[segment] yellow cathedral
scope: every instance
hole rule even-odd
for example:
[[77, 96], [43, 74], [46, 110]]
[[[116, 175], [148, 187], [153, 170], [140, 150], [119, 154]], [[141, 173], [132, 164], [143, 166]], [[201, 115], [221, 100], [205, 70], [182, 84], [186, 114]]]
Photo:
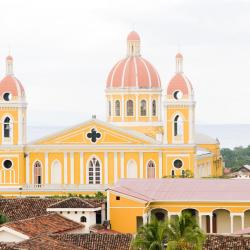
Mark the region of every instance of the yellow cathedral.
[[27, 125], [26, 120], [27, 105], [24, 88], [13, 72], [13, 58], [9, 55], [6, 59], [6, 76], [0, 81], [0, 189], [2, 195], [21, 193], [29, 195], [44, 195], [74, 192], [83, 193], [103, 191], [109, 186], [124, 178], [156, 179], [166, 177], [213, 177], [222, 175], [223, 164], [220, 149], [219, 141], [210, 137], [196, 132], [195, 127], [195, 105], [194, 90], [191, 83], [183, 72], [183, 57], [179, 52], [176, 56], [176, 72], [166, 87], [162, 87], [159, 74], [151, 63], [141, 56], [141, 41], [137, 32], [133, 31], [127, 36], [127, 53], [125, 58], [117, 62], [108, 75], [105, 92], [107, 116], [106, 121], [100, 121], [94, 116], [90, 120], [38, 140], [30, 142], [26, 142]]

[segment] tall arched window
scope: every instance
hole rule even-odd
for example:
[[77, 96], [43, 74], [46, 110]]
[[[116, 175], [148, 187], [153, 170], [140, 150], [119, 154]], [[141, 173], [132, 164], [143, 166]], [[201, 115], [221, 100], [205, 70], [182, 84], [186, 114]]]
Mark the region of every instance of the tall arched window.
[[37, 160], [34, 164], [33, 169], [34, 167], [34, 184], [39, 185], [43, 184], [42, 183], [42, 170], [41, 163], [38, 161]]
[[147, 165], [147, 178], [155, 178], [155, 165], [153, 161], [151, 160], [150, 160]]
[[91, 157], [93, 158], [89, 161], [88, 166], [88, 183], [91, 184], [101, 184], [101, 167], [100, 163], [98, 159], [95, 158], [97, 157]]
[[3, 124], [4, 128], [3, 127], [4, 134], [4, 138], [10, 138], [11, 136], [11, 119], [8, 117], [7, 116], [4, 120], [4, 126]]
[[111, 101], [108, 101], [108, 111], [110, 117], [111, 115]]
[[135, 161], [133, 160], [129, 160], [127, 164], [127, 178], [137, 178], [137, 165]]
[[147, 111], [147, 107], [146, 100], [142, 100], [140, 106], [140, 115], [142, 116], [146, 116]]
[[156, 100], [153, 100], [152, 103], [152, 116], [156, 116]]
[[57, 160], [56, 160], [52, 163], [51, 168], [51, 184], [61, 184], [62, 182], [62, 170], [61, 163]]
[[174, 119], [174, 136], [182, 136], [183, 134], [183, 121], [181, 117], [182, 116], [176, 115], [176, 117]]
[[133, 108], [134, 104], [133, 106], [133, 101], [132, 100], [128, 100], [127, 103], [127, 116], [133, 116], [134, 111]]
[[116, 116], [120, 116], [120, 102], [121, 101], [117, 100], [115, 102], [115, 114]]

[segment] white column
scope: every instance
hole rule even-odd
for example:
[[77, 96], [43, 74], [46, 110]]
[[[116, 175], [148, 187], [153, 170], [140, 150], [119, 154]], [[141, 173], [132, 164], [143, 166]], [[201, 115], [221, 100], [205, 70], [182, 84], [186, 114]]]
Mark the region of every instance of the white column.
[[241, 222], [242, 228], [241, 226], [242, 230], [245, 228], [245, 217], [243, 212], [241, 215]]
[[159, 169], [159, 178], [162, 178], [162, 152], [158, 152], [159, 166], [158, 171]]
[[136, 103], [135, 107], [136, 113], [136, 121], [138, 121], [139, 117], [139, 104], [138, 95], [136, 95]]
[[110, 104], [111, 108], [111, 114], [110, 118], [111, 116], [111, 121], [113, 121], [113, 114], [114, 114], [113, 110], [114, 112], [113, 107], [114, 109], [113, 104], [113, 97], [111, 94], [110, 100], [111, 106]]
[[71, 152], [70, 155], [70, 183], [73, 184], [74, 184], [74, 152]]
[[202, 214], [199, 214], [198, 218], [199, 216], [199, 226], [202, 230]]
[[140, 171], [140, 178], [143, 178], [143, 152], [139, 152], [139, 157]]
[[210, 220], [210, 233], [213, 233], [213, 216], [212, 212], [209, 216]]
[[48, 168], [48, 152], [46, 152], [45, 155], [45, 184], [48, 184], [48, 176], [49, 174], [48, 171], [49, 173]]
[[232, 235], [233, 231], [233, 226], [234, 222], [233, 224], [234, 220], [234, 215], [232, 214], [230, 214], [230, 231]]
[[108, 184], [108, 174], [109, 176], [108, 169], [108, 154], [106, 151], [104, 154], [104, 181], [105, 183], [103, 184]]
[[124, 152], [121, 152], [120, 155], [120, 161], [121, 161], [120, 163], [121, 167], [120, 165], [121, 174], [121, 178], [124, 178]]
[[22, 108], [18, 108], [18, 144], [23, 144], [23, 139], [22, 141], [23, 137], [23, 127], [22, 112]]
[[64, 155], [64, 184], [68, 184], [67, 177], [67, 164], [68, 166], [67, 161], [67, 152], [65, 152]]
[[124, 99], [124, 95], [122, 94], [121, 108], [122, 114], [122, 121], [124, 121], [125, 111]]
[[30, 162], [29, 153], [27, 153], [26, 160], [26, 184], [31, 184], [29, 183], [30, 181]]
[[80, 184], [84, 184], [84, 152], [80, 152]]
[[143, 216], [143, 225], [147, 224], [147, 221], [148, 217], [147, 213], [144, 213]]
[[118, 182], [117, 181], [117, 179], [118, 173], [117, 175], [118, 171], [118, 165], [117, 156], [117, 152], [114, 152], [114, 183]]

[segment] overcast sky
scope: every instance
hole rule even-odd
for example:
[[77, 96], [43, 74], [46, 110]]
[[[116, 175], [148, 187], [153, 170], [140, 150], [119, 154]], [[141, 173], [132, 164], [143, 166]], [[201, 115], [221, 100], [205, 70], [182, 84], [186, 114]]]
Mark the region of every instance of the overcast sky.
[[105, 119], [105, 102], [104, 91], [107, 76], [114, 64], [126, 54], [126, 36], [133, 28], [141, 35], [142, 55], [152, 63], [159, 72], [164, 90], [175, 70], [174, 58], [179, 48], [184, 56], [184, 71], [193, 84], [197, 103], [196, 114], [196, 122], [205, 124], [250, 123], [250, 1], [236, 0], [206, 0], [166, 0], [143, 1], [137, 0], [101, 0], [97, 1], [69, 0], [0, 0], [0, 74], [2, 78], [5, 73], [5, 59], [10, 45], [15, 61], [15, 74], [25, 87], [28, 104], [28, 121], [29, 125], [64, 126], [82, 122], [90, 118], [92, 114], [96, 114], [98, 118]]

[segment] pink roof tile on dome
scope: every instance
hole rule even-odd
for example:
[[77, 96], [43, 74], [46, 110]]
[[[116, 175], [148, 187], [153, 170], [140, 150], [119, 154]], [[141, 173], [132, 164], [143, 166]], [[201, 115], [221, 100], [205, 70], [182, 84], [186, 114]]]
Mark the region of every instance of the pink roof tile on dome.
[[146, 201], [193, 201], [225, 201], [250, 202], [250, 192], [245, 191], [250, 189], [250, 184], [249, 180], [245, 179], [197, 179], [193, 178], [187, 179], [163, 179], [123, 179], [119, 181], [116, 185], [110, 188], [110, 190], [126, 195]]
[[140, 41], [140, 37], [138, 33], [134, 31], [131, 31], [128, 35], [127, 37], [127, 41]]
[[145, 88], [147, 89], [152, 88], [161, 88], [161, 84], [160, 79], [158, 73], [152, 65], [148, 61], [141, 57], [133, 56], [121, 60], [114, 66], [108, 76], [106, 88]]
[[191, 94], [192, 90], [193, 90], [191, 82], [189, 81], [187, 77], [183, 76], [185, 75], [181, 73], [176, 73], [175, 75], [170, 81], [167, 88], [167, 95], [172, 95], [175, 91], [180, 90], [184, 95], [188, 95]]
[[11, 75], [6, 75], [0, 82], [0, 99], [4, 93], [9, 92], [15, 97], [21, 97], [25, 95], [25, 92], [23, 87], [21, 83], [15, 76]]

